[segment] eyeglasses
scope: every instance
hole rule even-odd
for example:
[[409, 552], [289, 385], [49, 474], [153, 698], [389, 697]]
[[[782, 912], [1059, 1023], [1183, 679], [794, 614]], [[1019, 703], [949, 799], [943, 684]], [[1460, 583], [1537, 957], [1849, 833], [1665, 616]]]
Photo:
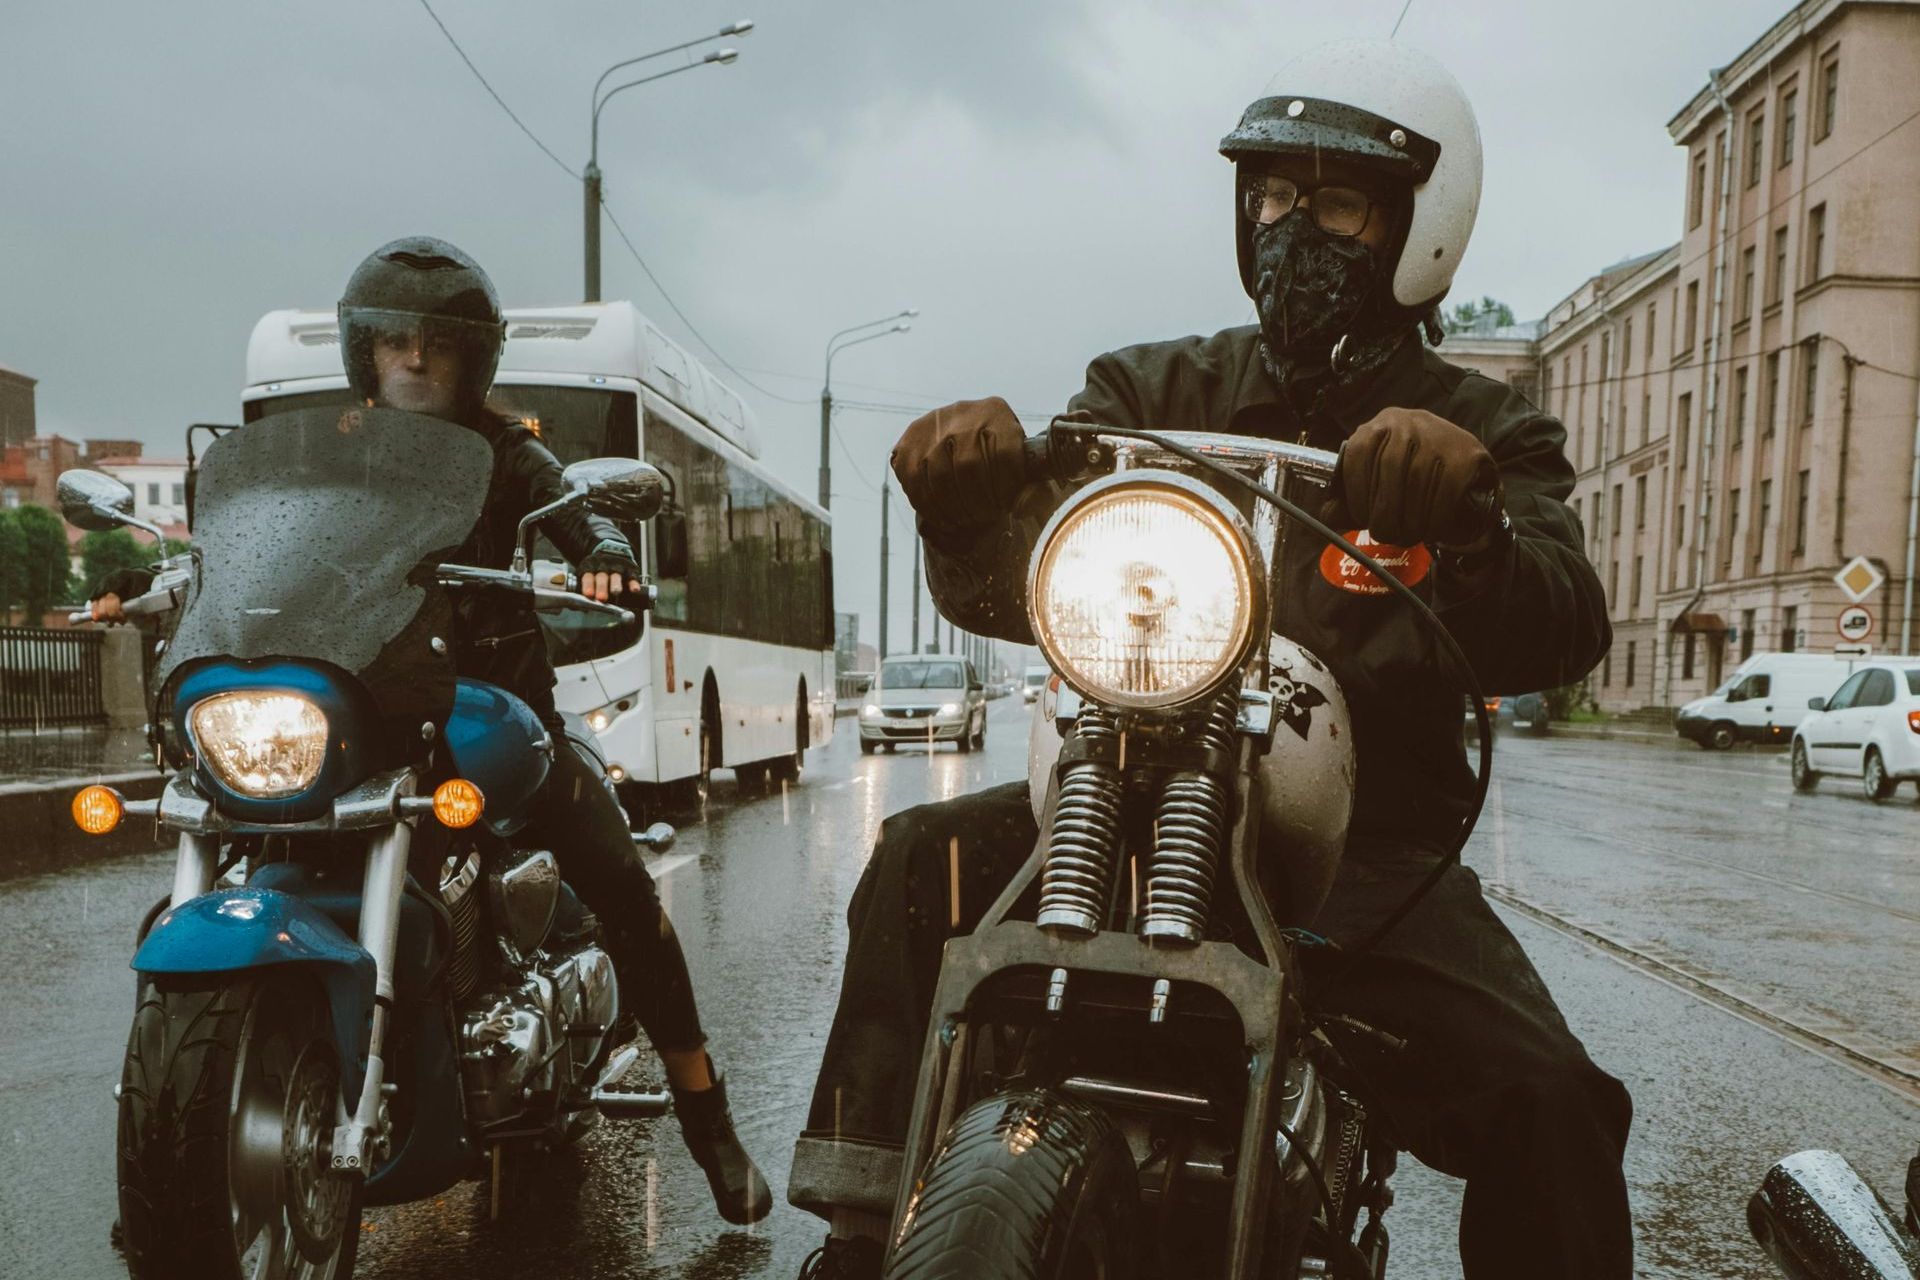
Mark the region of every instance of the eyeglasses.
[[1254, 174], [1241, 177], [1240, 186], [1242, 211], [1249, 221], [1262, 226], [1273, 224], [1291, 212], [1303, 197], [1308, 198], [1310, 214], [1319, 228], [1335, 236], [1350, 237], [1359, 235], [1369, 222], [1373, 199], [1357, 189], [1336, 185], [1303, 188], [1291, 179], [1273, 174]]

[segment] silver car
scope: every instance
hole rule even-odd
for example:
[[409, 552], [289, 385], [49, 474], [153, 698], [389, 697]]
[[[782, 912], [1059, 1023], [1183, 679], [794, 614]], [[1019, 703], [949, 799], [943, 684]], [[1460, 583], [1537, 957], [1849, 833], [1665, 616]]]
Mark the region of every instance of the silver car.
[[861, 752], [870, 754], [888, 744], [954, 741], [962, 753], [985, 746], [986, 706], [984, 687], [972, 663], [957, 657], [934, 655], [891, 657], [882, 663], [858, 719]]

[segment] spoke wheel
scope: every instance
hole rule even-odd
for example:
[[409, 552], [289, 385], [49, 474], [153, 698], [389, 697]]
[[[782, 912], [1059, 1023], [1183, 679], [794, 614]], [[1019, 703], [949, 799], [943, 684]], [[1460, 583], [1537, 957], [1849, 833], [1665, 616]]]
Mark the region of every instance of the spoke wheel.
[[332, 1173], [330, 1148], [340, 1091], [340, 1075], [322, 992], [304, 977], [279, 975], [265, 980], [243, 980], [212, 991], [182, 992], [146, 986], [131, 1034], [123, 1073], [119, 1121], [119, 1170], [121, 1217], [130, 1273], [135, 1277], [191, 1275], [227, 1280], [338, 1280], [350, 1274], [358, 1245], [361, 1181]]
[[1870, 747], [1866, 753], [1862, 776], [1864, 792], [1869, 799], [1877, 803], [1884, 801], [1892, 796], [1898, 785], [1887, 773], [1883, 759], [1878, 749]]

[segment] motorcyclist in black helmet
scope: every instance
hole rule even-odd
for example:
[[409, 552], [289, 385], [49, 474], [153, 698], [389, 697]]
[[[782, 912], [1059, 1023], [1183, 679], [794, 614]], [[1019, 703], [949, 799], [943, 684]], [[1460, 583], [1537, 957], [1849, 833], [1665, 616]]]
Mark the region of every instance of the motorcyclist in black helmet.
[[[553, 700], [554, 674], [530, 600], [525, 594], [478, 590], [460, 594], [458, 673], [502, 686], [524, 699], [545, 723], [555, 744], [553, 768], [534, 806], [528, 832], [553, 850], [569, 883], [603, 924], [625, 1007], [632, 1010], [666, 1067], [684, 1140], [707, 1177], [722, 1217], [739, 1224], [758, 1221], [772, 1208], [768, 1185], [734, 1133], [725, 1084], [708, 1056], [683, 951], [620, 807], [568, 739]], [[473, 536], [454, 560], [483, 567], [508, 568], [520, 519], [563, 495], [560, 463], [528, 427], [485, 406], [506, 333], [493, 283], [471, 257], [446, 241], [416, 235], [386, 243], [354, 269], [338, 308], [343, 361], [352, 391], [367, 404], [438, 417], [478, 431], [494, 448], [494, 467], [486, 504]], [[547, 536], [578, 570], [582, 595], [613, 602], [641, 588], [634, 551], [614, 523], [576, 507], [542, 521]], [[120, 597], [146, 590], [137, 576], [119, 575], [93, 607], [96, 619], [115, 620]]]

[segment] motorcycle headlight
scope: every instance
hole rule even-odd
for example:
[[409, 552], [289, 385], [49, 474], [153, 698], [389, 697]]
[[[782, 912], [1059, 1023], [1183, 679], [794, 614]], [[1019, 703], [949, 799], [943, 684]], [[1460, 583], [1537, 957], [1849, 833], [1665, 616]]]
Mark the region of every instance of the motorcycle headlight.
[[242, 795], [263, 799], [291, 796], [308, 789], [318, 777], [325, 760], [328, 738], [327, 718], [317, 705], [305, 697], [284, 693], [238, 691], [209, 697], [192, 708], [189, 721], [198, 753], [222, 783]]
[[1246, 659], [1266, 610], [1264, 571], [1245, 520], [1213, 490], [1176, 473], [1121, 473], [1091, 485], [1054, 516], [1035, 553], [1029, 581], [1029, 608], [1034, 636], [1053, 668], [1078, 692], [1099, 702], [1133, 709], [1180, 705], [1218, 688]]

